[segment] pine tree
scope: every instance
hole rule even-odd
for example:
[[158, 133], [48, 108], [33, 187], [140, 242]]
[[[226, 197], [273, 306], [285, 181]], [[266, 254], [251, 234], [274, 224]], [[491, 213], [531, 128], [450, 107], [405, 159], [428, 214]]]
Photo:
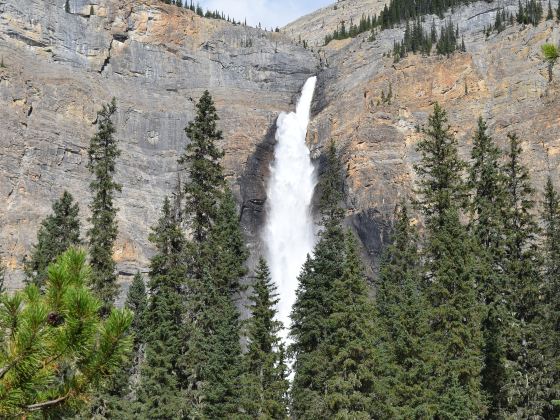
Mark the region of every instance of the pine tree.
[[543, 287], [538, 268], [540, 264], [537, 243], [538, 227], [533, 214], [534, 205], [533, 190], [527, 168], [521, 162], [522, 150], [519, 138], [514, 134], [508, 134], [510, 144], [508, 158], [504, 168], [507, 179], [508, 199], [508, 209], [506, 231], [505, 271], [510, 285], [512, 311], [515, 315], [515, 323], [510, 326], [508, 340], [508, 363], [512, 373], [505, 387], [508, 397], [508, 406], [504, 407], [504, 415], [528, 418], [542, 415], [543, 410], [550, 402], [547, 398], [550, 391], [550, 378], [542, 352], [545, 336], [548, 332], [544, 330], [544, 309], [541, 299]]
[[[546, 322], [547, 342], [545, 355], [551, 372], [552, 386], [550, 400], [560, 400], [560, 302], [558, 298], [560, 294], [560, 198], [549, 175], [546, 185], [543, 216], [545, 239], [544, 245], [545, 255], [544, 269], [545, 285]], [[557, 418], [560, 414], [560, 407], [546, 407], [544, 418]]]
[[93, 199], [90, 206], [91, 214], [90, 221], [92, 226], [88, 232], [90, 254], [92, 270], [92, 288], [97, 295], [104, 303], [105, 310], [111, 306], [118, 293], [116, 265], [113, 259], [113, 248], [118, 232], [116, 217], [117, 209], [114, 205], [114, 194], [121, 191], [121, 185], [113, 180], [116, 169], [116, 160], [121, 155], [114, 135], [115, 129], [112, 118], [116, 110], [116, 102], [114, 98], [111, 103], [104, 105], [98, 113], [98, 131], [91, 139], [88, 153], [89, 159], [88, 168], [95, 179], [89, 184]]
[[430, 320], [432, 330], [430, 341], [436, 359], [434, 364], [433, 381], [438, 398], [438, 402], [435, 417], [448, 418], [470, 418], [480, 416], [485, 410], [481, 387], [482, 352], [482, 338], [480, 328], [480, 311], [477, 302], [474, 266], [475, 262], [473, 244], [460, 220], [460, 207], [464, 200], [466, 186], [462, 179], [465, 163], [458, 158], [457, 143], [448, 126], [446, 112], [436, 103], [433, 114], [429, 118], [426, 136], [418, 145], [422, 161], [415, 167], [420, 179], [419, 184], [420, 206], [426, 222], [426, 235], [424, 277], [427, 295], [432, 306]]
[[253, 291], [250, 298], [251, 304], [250, 308], [252, 315], [247, 324], [248, 350], [244, 357], [245, 368], [246, 372], [243, 381], [246, 390], [243, 404], [246, 414], [252, 418], [286, 419], [288, 403], [287, 398], [289, 384], [286, 374], [287, 369], [284, 358], [284, 346], [279, 336], [282, 326], [281, 322], [274, 320], [277, 312], [275, 307], [279, 301], [276, 292], [276, 287], [273, 283], [265, 260], [261, 258], [256, 269]]
[[549, 0], [548, 3], [548, 9], [547, 13], [546, 20], [550, 20], [554, 19], [554, 16], [552, 8], [551, 1]]
[[328, 363], [323, 367], [325, 371], [324, 406], [322, 418], [341, 418], [358, 419], [383, 418], [385, 413], [373, 402], [382, 398], [376, 387], [376, 373], [375, 332], [373, 304], [370, 298], [363, 265], [360, 258], [357, 242], [353, 234], [348, 232], [345, 239], [346, 245], [342, 276], [334, 281], [330, 297], [333, 303], [332, 310], [327, 321], [328, 330], [326, 340], [319, 346]]
[[145, 363], [141, 368], [141, 377], [138, 399], [141, 406], [141, 417], [171, 419], [182, 417], [184, 406], [178, 374], [180, 370], [180, 361], [183, 350], [183, 328], [184, 306], [182, 293], [185, 281], [185, 270], [183, 259], [185, 239], [178, 223], [171, 209], [169, 199], [166, 198], [163, 205], [162, 214], [150, 237], [151, 242], [156, 246], [157, 254], [151, 259], [148, 285], [150, 298], [143, 324], [146, 346]]
[[509, 299], [506, 292], [509, 286], [503, 272], [505, 245], [505, 217], [507, 205], [507, 195], [504, 175], [500, 166], [501, 152], [487, 132], [487, 125], [483, 119], [479, 117], [477, 129], [473, 139], [473, 148], [471, 154], [472, 163], [469, 169], [469, 184], [472, 194], [469, 206], [470, 214], [470, 231], [476, 241], [478, 262], [476, 267], [477, 287], [480, 301], [484, 308], [482, 326], [484, 341], [484, 368], [482, 372], [482, 380], [483, 388], [489, 399], [488, 418], [495, 418], [498, 414], [499, 408], [506, 404], [506, 395], [502, 392], [507, 379], [505, 360], [506, 345], [505, 340], [511, 321]]
[[343, 215], [340, 205], [342, 198], [342, 174], [335, 147], [332, 142], [327, 154], [327, 163], [319, 187], [321, 194], [321, 210], [323, 230], [320, 234], [320, 238], [315, 248], [313, 257], [308, 256], [299, 278], [299, 284], [291, 316], [292, 324], [290, 332], [293, 342], [289, 347], [289, 351], [294, 360], [294, 377], [291, 394], [293, 416], [305, 418], [316, 418], [324, 412], [324, 393], [327, 377], [324, 368], [327, 364], [326, 355], [320, 347], [326, 338], [328, 320], [333, 311], [331, 293], [335, 281], [342, 277], [344, 271], [345, 237], [341, 224]]
[[377, 315], [381, 332], [381, 348], [386, 359], [382, 366], [385, 370], [382, 374], [385, 380], [389, 395], [388, 399], [393, 409], [389, 417], [400, 418], [428, 418], [433, 417], [436, 397], [430, 386], [430, 368], [432, 355], [428, 341], [430, 329], [429, 319], [430, 307], [422, 285], [421, 264], [418, 248], [418, 234], [409, 217], [407, 205], [403, 203], [398, 210], [392, 242], [384, 254], [379, 274], [376, 301]]
[[84, 252], [70, 248], [49, 267], [45, 293], [41, 294], [36, 285], [29, 285], [23, 290], [11, 295], [5, 295], [0, 302], [0, 328], [3, 339], [0, 355], [0, 418], [24, 418], [31, 417], [60, 418], [72, 415], [91, 398], [104, 383], [109, 382], [127, 359], [131, 346], [130, 338], [127, 334], [133, 316], [129, 311], [115, 309], [103, 320], [99, 315], [101, 302], [93, 296], [88, 287], [90, 271]]
[[31, 257], [25, 261], [26, 284], [36, 284], [39, 288], [43, 288], [48, 275], [47, 268], [59, 256], [70, 247], [80, 245], [80, 234], [79, 209], [78, 204], [74, 202], [71, 194], [65, 191], [60, 199], [54, 202], [52, 207], [53, 213], [45, 218], [42, 222], [37, 235], [37, 243], [32, 250]]

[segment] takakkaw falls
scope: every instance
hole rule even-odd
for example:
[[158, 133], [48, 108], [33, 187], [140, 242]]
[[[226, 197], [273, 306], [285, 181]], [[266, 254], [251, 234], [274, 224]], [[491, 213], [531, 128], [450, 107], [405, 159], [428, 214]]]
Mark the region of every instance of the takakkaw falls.
[[560, 0], [0, 0], [0, 419], [273, 420], [560, 420]]
[[311, 210], [312, 199], [317, 182], [315, 169], [311, 161], [310, 152], [306, 144], [306, 138], [310, 115], [310, 110], [317, 78], [312, 76], [305, 83], [295, 112], [281, 114], [277, 120], [276, 145], [267, 194], [268, 216], [264, 231], [264, 240], [267, 245], [267, 256], [272, 278], [279, 290], [278, 318], [283, 324], [284, 328], [282, 332], [283, 339], [287, 342], [287, 332], [290, 325], [290, 314], [292, 306], [295, 301], [298, 282], [297, 278], [308, 254], [311, 254], [316, 241], [315, 235], [316, 231], [313, 221]]

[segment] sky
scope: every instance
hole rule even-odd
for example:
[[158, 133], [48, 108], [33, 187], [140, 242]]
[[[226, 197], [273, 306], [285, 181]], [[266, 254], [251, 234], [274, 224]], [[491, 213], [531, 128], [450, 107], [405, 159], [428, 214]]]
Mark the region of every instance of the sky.
[[294, 20], [317, 9], [330, 4], [334, 4], [335, 0], [199, 0], [200, 5], [205, 9], [222, 11], [227, 15], [239, 21], [243, 21], [246, 17], [248, 24], [255, 26], [261, 23], [263, 27], [270, 28], [281, 27]]

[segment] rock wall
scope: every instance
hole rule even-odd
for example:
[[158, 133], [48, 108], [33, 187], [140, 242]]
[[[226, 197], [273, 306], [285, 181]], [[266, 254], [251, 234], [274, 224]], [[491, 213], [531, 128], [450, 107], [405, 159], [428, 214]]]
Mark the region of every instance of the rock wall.
[[70, 13], [65, 12], [65, 0], [0, 0], [0, 54], [5, 66], [0, 71], [0, 256], [9, 266], [8, 280], [11, 287], [20, 287], [22, 262], [34, 241], [39, 222], [50, 212], [51, 203], [66, 189], [80, 202], [82, 219], [87, 228], [90, 175], [86, 168], [89, 139], [95, 131], [96, 111], [114, 96], [119, 104], [115, 123], [122, 153], [116, 178], [124, 187], [117, 199], [119, 232], [115, 255], [123, 282], [139, 268], [146, 269], [152, 249], [148, 241], [149, 228], [157, 219], [163, 196], [174, 193], [179, 175], [177, 159], [188, 141], [183, 129], [194, 116], [194, 105], [203, 91], [209, 89], [216, 102], [224, 132], [225, 167], [243, 209], [253, 209], [244, 213], [244, 227], [254, 240], [252, 246], [258, 246], [258, 216], [266, 199], [263, 184], [269, 156], [260, 157], [261, 143], [270, 143], [270, 132], [280, 111], [290, 110], [305, 80], [317, 71], [317, 62], [313, 54], [297, 46], [281, 35], [198, 17], [192, 12], [151, 0], [70, 0]]
[[[555, 81], [549, 84], [540, 51], [542, 43], [560, 41], [559, 23], [547, 21], [536, 27], [516, 25], [486, 38], [482, 29], [493, 22], [498, 4], [479, 2], [454, 9], [452, 17], [465, 37], [467, 52], [448, 57], [411, 55], [396, 64], [388, 54], [404, 34], [402, 25], [378, 34], [375, 41], [368, 41], [369, 33], [308, 51], [296, 45], [300, 33], [322, 39], [342, 19], [379, 11], [383, 4], [372, 0], [345, 0], [299, 20], [278, 34], [201, 18], [188, 11], [151, 0], [70, 0], [70, 14], [64, 11], [65, 0], [0, 0], [0, 54], [6, 66], [0, 68], [0, 256], [8, 263], [10, 287], [19, 287], [23, 258], [34, 241], [38, 225], [65, 188], [80, 201], [82, 218], [87, 226], [90, 175], [86, 171], [87, 147], [95, 128], [96, 111], [114, 95], [118, 100], [117, 133], [123, 153], [116, 178], [124, 187], [118, 198], [120, 236], [114, 253], [124, 282], [137, 268], [144, 269], [153, 251], [147, 238], [164, 196], [174, 192], [180, 175], [176, 160], [188, 141], [182, 129], [193, 118], [195, 102], [205, 88], [211, 90], [222, 118], [224, 163], [240, 204], [242, 222], [255, 259], [260, 245], [259, 229], [265, 218], [267, 168], [273, 153], [275, 122], [279, 112], [292, 110], [303, 82], [314, 73], [319, 75], [309, 139], [315, 157], [319, 157], [331, 138], [338, 143], [346, 169], [347, 223], [359, 234], [373, 268], [379, 262], [379, 254], [389, 237], [394, 207], [400, 198], [412, 196], [415, 179], [413, 164], [419, 160], [415, 148], [434, 102], [439, 101], [449, 112], [449, 122], [459, 140], [461, 154], [468, 159], [475, 122], [480, 114], [488, 120], [491, 132], [504, 148], [507, 132], [516, 131], [523, 141], [524, 155], [539, 193], [549, 173], [557, 183], [560, 160], [560, 71], [555, 70]], [[499, 4], [515, 12], [518, 1], [508, 0]], [[382, 103], [381, 96], [392, 89], [392, 103]], [[436, 17], [425, 17], [425, 25], [444, 23]]]
[[[468, 159], [477, 118], [481, 116], [488, 120], [490, 132], [505, 150], [507, 132], [517, 132], [523, 142], [525, 164], [529, 166], [538, 193], [536, 199], [540, 202], [544, 184], [549, 173], [560, 188], [559, 166], [560, 162], [560, 71], [555, 68], [554, 81], [550, 84], [540, 48], [544, 42], [560, 42], [560, 29], [558, 21], [546, 21], [535, 27], [515, 24], [499, 34], [494, 33], [486, 39], [483, 27], [493, 24], [498, 4], [479, 2], [458, 8], [441, 20], [434, 16], [425, 16], [425, 24], [428, 29], [433, 19], [439, 27], [450, 17], [464, 36], [467, 53], [454, 53], [451, 57], [410, 55], [396, 64], [391, 55], [394, 41], [402, 41], [403, 26], [381, 32], [373, 42], [368, 41], [369, 34], [360, 35], [356, 39], [330, 43], [320, 51], [328, 65], [320, 74], [318, 95], [310, 136], [318, 154], [330, 138], [334, 139], [341, 149], [347, 172], [346, 184], [347, 190], [348, 222], [356, 229], [375, 265], [379, 260], [379, 252], [390, 231], [394, 207], [400, 199], [412, 196], [415, 177], [413, 166], [419, 159], [415, 145], [422, 136], [418, 129], [424, 126], [436, 100], [448, 111], [450, 125], [458, 139], [462, 156]], [[517, 1], [508, 0], [499, 4], [515, 14]], [[390, 88], [393, 96], [390, 104], [381, 102], [382, 91], [387, 96]]]

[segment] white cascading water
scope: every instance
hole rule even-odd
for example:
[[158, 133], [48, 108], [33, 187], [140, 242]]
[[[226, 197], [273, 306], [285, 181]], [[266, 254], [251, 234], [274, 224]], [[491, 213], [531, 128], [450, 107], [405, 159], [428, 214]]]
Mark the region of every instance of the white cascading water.
[[264, 234], [267, 251], [267, 258], [272, 278], [278, 289], [279, 298], [278, 309], [278, 320], [283, 323], [284, 329], [281, 334], [284, 341], [288, 342], [288, 331], [290, 324], [290, 312], [295, 301], [299, 274], [308, 254], [312, 253], [316, 241], [315, 228], [311, 212], [311, 204], [317, 180], [315, 170], [310, 157], [310, 152], [306, 144], [306, 138], [311, 106], [317, 78], [312, 76], [305, 84], [295, 112], [281, 114], [277, 120], [276, 142], [274, 156], [268, 188], [267, 217]]

